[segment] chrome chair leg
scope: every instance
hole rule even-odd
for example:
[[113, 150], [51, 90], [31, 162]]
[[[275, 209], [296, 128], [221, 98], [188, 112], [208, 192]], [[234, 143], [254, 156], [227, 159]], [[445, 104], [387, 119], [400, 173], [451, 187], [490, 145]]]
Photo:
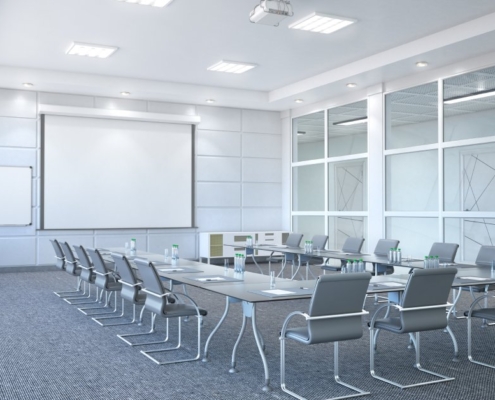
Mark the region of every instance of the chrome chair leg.
[[99, 321], [101, 320], [112, 319], [117, 319], [124, 318], [125, 310], [125, 303], [124, 299], [121, 299], [121, 314], [116, 316], [108, 316], [94, 317], [91, 319], [100, 325], [100, 326], [104, 327], [111, 326], [128, 325], [132, 324], [136, 322], [135, 309], [135, 304], [133, 304], [133, 317], [132, 321], [110, 323], [106, 324]]
[[[169, 338], [169, 322], [166, 318], [166, 336], [164, 340], [151, 342], [139, 343], [133, 343], [125, 338], [132, 337], [144, 336], [152, 334], [156, 332], [155, 327], [156, 318], [156, 314], [152, 313], [151, 316], [151, 328], [149, 332], [140, 333], [126, 334], [118, 334], [117, 337], [118, 337], [129, 345], [134, 347], [137, 346], [157, 344], [161, 344], [167, 342]], [[144, 309], [144, 305], [141, 314], [141, 320]]]
[[74, 297], [81, 296], [85, 292], [81, 293], [81, 284], [82, 280], [78, 277], [77, 279], [76, 290], [74, 291], [65, 291], [53, 292], [55, 295], [62, 298], [65, 297], [76, 296]]

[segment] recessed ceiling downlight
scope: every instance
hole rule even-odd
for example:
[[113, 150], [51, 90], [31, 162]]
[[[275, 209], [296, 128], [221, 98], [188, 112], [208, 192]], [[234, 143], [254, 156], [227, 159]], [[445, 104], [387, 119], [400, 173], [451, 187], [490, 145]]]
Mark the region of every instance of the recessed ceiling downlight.
[[85, 56], [95, 58], [106, 58], [112, 55], [118, 48], [118, 47], [78, 42], [73, 42], [69, 48], [65, 53], [69, 55], [74, 55]]

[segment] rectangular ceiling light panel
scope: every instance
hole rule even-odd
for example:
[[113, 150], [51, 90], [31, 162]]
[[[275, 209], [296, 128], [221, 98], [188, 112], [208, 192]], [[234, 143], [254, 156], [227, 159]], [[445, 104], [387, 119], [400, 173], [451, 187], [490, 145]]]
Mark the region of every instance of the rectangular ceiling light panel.
[[480, 92], [452, 98], [443, 100], [445, 104], [454, 104], [462, 102], [474, 100], [488, 97], [495, 96], [495, 90], [491, 89], [490, 90], [480, 91]]
[[356, 22], [356, 20], [342, 17], [327, 15], [319, 13], [314, 13], [288, 26], [291, 29], [296, 29], [315, 32], [329, 34], [341, 29], [352, 24]]
[[116, 0], [118, 1], [143, 5], [147, 5], [157, 7], [164, 7], [170, 4], [173, 0]]
[[256, 64], [244, 63], [232, 61], [227, 61], [223, 60], [207, 68], [207, 70], [212, 71], [220, 72], [235, 73], [240, 74], [245, 72], [256, 67]]
[[99, 58], [106, 58], [113, 54], [118, 48], [117, 47], [100, 45], [84, 43], [77, 42], [73, 42], [69, 48], [66, 52], [66, 54], [71, 55], [75, 55], [92, 57]]
[[333, 125], [344, 126], [348, 126], [362, 124], [369, 122], [367, 117], [359, 117], [361, 118], [357, 118], [349, 120], [337, 122], [334, 122]]

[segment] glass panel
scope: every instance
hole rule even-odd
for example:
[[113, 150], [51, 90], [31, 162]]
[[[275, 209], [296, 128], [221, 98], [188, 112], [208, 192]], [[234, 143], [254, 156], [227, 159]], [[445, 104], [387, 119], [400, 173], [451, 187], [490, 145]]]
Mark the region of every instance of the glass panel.
[[438, 210], [438, 153], [435, 149], [431, 151], [418, 152], [386, 156], [386, 211], [434, 211]]
[[333, 163], [329, 163], [329, 172], [328, 176], [329, 182], [329, 211], [367, 211], [367, 159], [356, 160]]
[[323, 111], [293, 119], [293, 162], [311, 160], [324, 158], [324, 111]]
[[438, 139], [438, 84], [435, 82], [392, 93], [385, 96], [386, 126], [386, 149], [394, 149], [436, 143]]
[[325, 216], [293, 216], [293, 226], [292, 231], [304, 235], [301, 244], [302, 246], [306, 240], [311, 240], [314, 235], [325, 235]]
[[[457, 76], [444, 80], [444, 140], [449, 141], [490, 136], [495, 135], [495, 95], [495, 66], [482, 70]], [[478, 98], [473, 98], [477, 94], [482, 94], [488, 97]]]
[[293, 167], [293, 211], [324, 211], [325, 196], [324, 192], [325, 190], [324, 163], [312, 165]]
[[359, 102], [339, 107], [328, 110], [328, 156], [332, 157], [363, 153], [367, 153], [367, 99]]
[[444, 206], [446, 211], [495, 211], [495, 143], [444, 149]]
[[[329, 217], [329, 235], [328, 248], [337, 250], [341, 249], [345, 241], [349, 237], [364, 237], [366, 240], [367, 234], [367, 217], [349, 216], [340, 216], [338, 217]], [[362, 249], [363, 253], [367, 251], [367, 244], [365, 239]]]
[[474, 263], [476, 259], [481, 246], [486, 245], [493, 246], [495, 241], [495, 219], [479, 218], [444, 218], [445, 238], [445, 242], [456, 243], [460, 246], [458, 250], [456, 260], [470, 263]]
[[431, 247], [434, 242], [438, 242], [438, 218], [433, 218], [396, 217], [386, 217], [386, 237], [400, 240], [400, 247], [404, 258], [410, 256], [423, 259], [425, 255], [428, 255]]

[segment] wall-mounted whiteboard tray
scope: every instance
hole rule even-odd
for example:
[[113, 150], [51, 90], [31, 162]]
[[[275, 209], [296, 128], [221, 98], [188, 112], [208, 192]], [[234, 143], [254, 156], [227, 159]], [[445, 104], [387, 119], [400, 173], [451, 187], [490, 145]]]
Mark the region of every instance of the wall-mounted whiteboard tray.
[[0, 166], [0, 186], [1, 190], [0, 201], [0, 226], [24, 226], [32, 224], [32, 167], [4, 166]]

